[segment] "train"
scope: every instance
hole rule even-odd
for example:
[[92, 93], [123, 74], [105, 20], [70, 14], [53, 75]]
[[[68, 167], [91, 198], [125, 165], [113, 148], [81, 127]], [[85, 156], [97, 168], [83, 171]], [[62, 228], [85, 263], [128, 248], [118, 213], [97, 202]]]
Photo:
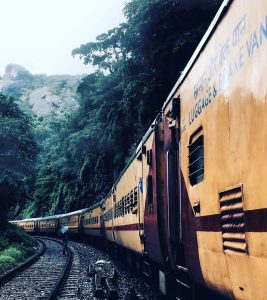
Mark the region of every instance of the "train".
[[62, 224], [67, 225], [72, 233], [95, 237], [126, 250], [135, 258], [136, 264], [141, 264], [145, 275], [155, 277], [161, 293], [171, 300], [173, 294], [178, 299], [195, 299], [195, 286], [201, 286], [228, 299], [262, 300], [267, 299], [267, 191], [266, 186], [267, 162], [267, 86], [266, 81], [267, 59], [267, 1], [233, 0], [224, 0], [208, 29], [163, 105], [162, 109], [142, 139], [130, 161], [103, 200], [89, 208], [67, 214], [47, 217], [13, 221], [29, 232], [57, 232]]

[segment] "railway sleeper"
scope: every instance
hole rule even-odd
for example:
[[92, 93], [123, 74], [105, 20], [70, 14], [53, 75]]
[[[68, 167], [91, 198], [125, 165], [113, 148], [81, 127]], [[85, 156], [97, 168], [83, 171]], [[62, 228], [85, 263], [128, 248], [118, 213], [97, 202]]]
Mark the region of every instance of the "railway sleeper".
[[110, 300], [117, 300], [119, 296], [118, 295], [117, 289], [116, 288], [114, 284], [113, 278], [109, 277], [105, 279], [105, 284], [107, 295], [107, 299]]
[[95, 297], [99, 297], [99, 298], [104, 296], [104, 292], [102, 284], [102, 280], [99, 274], [95, 274], [94, 280], [95, 290]]

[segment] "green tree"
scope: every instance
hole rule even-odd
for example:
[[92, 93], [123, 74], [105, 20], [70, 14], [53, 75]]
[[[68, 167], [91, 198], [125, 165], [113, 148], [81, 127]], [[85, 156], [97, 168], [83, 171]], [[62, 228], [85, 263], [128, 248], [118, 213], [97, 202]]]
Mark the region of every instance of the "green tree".
[[19, 109], [18, 105], [14, 102], [14, 98], [0, 95], [0, 176], [0, 229], [4, 229], [9, 206], [16, 206], [17, 202], [25, 202], [28, 193], [29, 183], [34, 176], [34, 162], [37, 151], [37, 145], [34, 139], [32, 127], [31, 119]]
[[161, 108], [167, 96], [210, 22], [218, 6], [218, 1], [209, 0], [206, 5], [193, 6], [184, 0], [131, 0], [125, 6], [124, 10], [126, 21], [122, 24], [98, 36], [95, 42], [89, 42], [73, 50], [72, 55], [81, 57], [85, 64], [91, 64], [96, 68], [96, 72], [83, 78], [77, 89], [77, 98], [80, 106], [77, 111], [60, 119], [46, 120], [41, 122], [36, 130], [37, 137], [41, 144], [41, 155], [38, 160], [38, 174], [35, 187], [34, 200], [27, 213], [33, 214], [60, 213], [88, 206], [104, 197], [136, 147], [138, 143]]
[[[83, 183], [90, 188], [93, 198], [99, 198], [103, 173], [107, 171], [105, 185], [101, 192], [106, 192], [131, 155], [137, 144], [153, 120], [159, 112], [167, 96], [193, 52], [208, 26], [218, 7], [219, 1], [207, 1], [207, 5], [192, 5], [180, 0], [131, 0], [125, 6], [124, 10], [126, 22], [97, 37], [95, 42], [90, 42], [73, 50], [72, 55], [78, 55], [86, 64], [90, 64], [96, 67], [97, 72], [84, 78], [77, 90], [81, 107], [77, 115], [73, 117], [71, 135], [76, 137], [83, 136], [84, 140], [88, 137], [84, 147], [87, 151], [81, 156], [82, 161], [75, 165], [78, 171], [82, 164], [89, 167], [83, 169], [83, 177], [88, 179]], [[77, 157], [81, 143], [70, 138], [71, 152]]]

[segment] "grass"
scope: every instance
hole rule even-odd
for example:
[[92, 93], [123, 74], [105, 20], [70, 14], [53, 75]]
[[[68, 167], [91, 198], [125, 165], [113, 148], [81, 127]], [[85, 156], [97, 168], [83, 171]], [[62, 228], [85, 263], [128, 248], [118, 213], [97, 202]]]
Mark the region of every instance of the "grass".
[[37, 246], [37, 243], [35, 239], [29, 235], [23, 230], [12, 224], [9, 224], [5, 232], [0, 232], [0, 274], [11, 268], [24, 261], [25, 259], [33, 254]]

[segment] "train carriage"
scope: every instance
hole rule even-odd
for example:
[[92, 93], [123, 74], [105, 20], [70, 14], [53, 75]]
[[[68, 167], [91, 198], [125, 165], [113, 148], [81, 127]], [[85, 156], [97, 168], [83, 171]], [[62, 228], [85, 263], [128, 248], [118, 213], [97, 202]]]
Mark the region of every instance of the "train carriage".
[[115, 243], [123, 247], [131, 250], [140, 254], [142, 254], [143, 250], [142, 234], [143, 234], [143, 200], [142, 194], [140, 191], [139, 183], [142, 177], [142, 162], [140, 158], [141, 152], [141, 147], [134, 156], [114, 186], [113, 201], [113, 235]]
[[82, 216], [82, 229], [84, 234], [90, 236], [100, 238], [101, 236], [101, 228], [102, 212], [104, 200], [84, 210]]
[[20, 220], [11, 221], [10, 223], [14, 224], [22, 228], [27, 232], [29, 233], [33, 233], [36, 232], [37, 228], [37, 221], [40, 219], [38, 218], [32, 218], [28, 219]]
[[68, 233], [73, 234], [77, 234], [80, 232], [81, 228], [82, 214], [84, 210], [85, 209], [80, 209], [82, 210], [79, 210], [65, 214], [60, 216], [59, 223], [59, 227], [62, 228], [63, 226], [67, 226], [68, 228]]
[[114, 242], [113, 225], [113, 197], [115, 197], [114, 192], [114, 190], [112, 190], [108, 195], [105, 200], [103, 206], [102, 221], [101, 226], [102, 230], [102, 234], [105, 239], [113, 243]]
[[38, 222], [39, 231], [41, 234], [44, 233], [53, 234], [57, 234], [59, 230], [59, 221], [60, 215], [55, 215], [53, 216], [49, 216], [41, 218], [40, 219]]
[[[207, 286], [232, 299], [266, 299], [265, 280], [267, 276], [266, 256], [267, 252], [266, 217], [266, 184], [264, 180], [267, 169], [265, 161], [267, 145], [267, 89], [265, 77], [267, 66], [267, 1], [234, 0], [236, 1], [225, 1], [215, 19], [169, 97], [164, 106], [164, 116], [166, 121], [164, 133], [172, 126], [179, 131], [178, 142], [180, 154], [180, 165], [181, 171], [179, 180], [181, 196], [176, 199], [182, 210], [177, 215], [180, 225], [177, 229], [181, 239], [177, 241], [177, 247], [184, 250], [185, 258], [182, 262], [190, 271], [195, 281]], [[180, 258], [176, 252], [172, 256], [177, 265]], [[171, 138], [165, 140], [165, 145], [170, 144]]]

